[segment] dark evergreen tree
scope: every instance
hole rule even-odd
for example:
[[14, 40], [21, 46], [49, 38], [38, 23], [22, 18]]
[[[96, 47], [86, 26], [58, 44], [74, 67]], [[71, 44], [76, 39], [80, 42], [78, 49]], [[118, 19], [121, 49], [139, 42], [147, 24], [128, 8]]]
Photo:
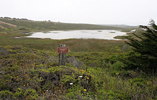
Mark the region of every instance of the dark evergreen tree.
[[153, 74], [157, 72], [157, 26], [153, 20], [151, 20], [150, 23], [151, 27], [145, 26], [140, 25], [139, 27], [144, 29], [145, 30], [142, 34], [142, 36], [136, 35], [134, 32], [133, 35], [137, 38], [129, 37], [126, 38], [130, 41], [125, 43], [129, 44], [128, 45], [132, 46], [132, 50], [134, 50], [127, 55], [127, 59], [123, 61], [125, 62], [124, 63], [128, 65], [129, 66], [125, 68], [128, 69], [133, 69], [138, 70], [142, 71], [141, 70], [146, 73], [150, 73]]

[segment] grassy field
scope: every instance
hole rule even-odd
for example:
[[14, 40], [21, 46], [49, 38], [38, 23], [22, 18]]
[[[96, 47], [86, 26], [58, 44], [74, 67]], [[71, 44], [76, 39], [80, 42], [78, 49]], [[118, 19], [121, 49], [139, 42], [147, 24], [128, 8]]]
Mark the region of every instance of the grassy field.
[[[40, 100], [157, 100], [157, 78], [153, 76], [149, 76], [141, 72], [141, 73], [131, 70], [124, 70], [123, 68], [127, 66], [121, 62], [129, 55], [126, 55], [130, 52], [131, 48], [125, 44], [125, 40], [108, 40], [86, 39], [73, 39], [61, 40], [41, 39], [17, 38], [14, 37], [26, 36], [25, 32], [30, 31], [40, 31], [40, 29], [28, 29], [34, 26], [28, 25], [31, 23], [18, 22], [17, 27], [19, 28], [9, 28], [0, 30], [1, 34], [0, 35], [0, 99], [5, 100], [35, 100], [33, 99]], [[57, 51], [57, 47], [61, 44], [66, 44], [69, 49], [69, 53], [67, 53], [66, 66], [59, 66], [59, 59]], [[27, 25], [27, 30], [19, 30], [21, 23], [25, 24], [25, 29]], [[40, 28], [47, 32], [50, 29]], [[11, 24], [14, 24], [13, 19]]]
[[51, 30], [69, 30], [88, 29], [110, 29], [114, 30], [114, 29], [118, 30], [129, 31], [137, 27], [132, 26], [120, 26], [120, 27], [116, 25], [117, 26], [107, 25], [101, 25], [81, 24], [73, 24], [56, 22], [46, 21], [32, 21], [32, 20], [13, 18], [15, 19], [9, 18], [0, 18], [1, 23], [0, 24], [0, 44], [1, 46], [10, 45], [21, 45], [26, 47], [38, 49], [43, 50], [50, 50], [55, 53], [57, 46], [58, 48], [59, 44], [65, 44], [69, 47], [72, 52], [115, 52], [119, 52], [121, 51], [116, 49], [120, 49], [125, 45], [124, 40], [112, 41], [114, 40], [108, 40], [80, 39], [59, 40], [57, 41], [58, 40], [42, 39], [30, 39], [26, 38], [18, 39], [14, 37], [25, 36], [27, 35], [23, 33], [35, 31], [46, 31], [44, 32]]
[[124, 40], [117, 40], [119, 41], [111, 40], [106, 40], [86, 39], [78, 39], [60, 40], [42, 39], [17, 38], [14, 37], [26, 36], [25, 32], [40, 31], [44, 31], [44, 32], [52, 30], [69, 30], [88, 29], [110, 29], [114, 30], [115, 29], [125, 31], [129, 31], [136, 28], [137, 27], [131, 26], [126, 26], [124, 27], [116, 25], [117, 26], [107, 25], [101, 25], [81, 24], [73, 24], [56, 22], [46, 21], [32, 21], [32, 20], [13, 18], [15, 19], [9, 18], [10, 19], [4, 18], [0, 18], [1, 23], [0, 24], [0, 44], [1, 46], [12, 45], [20, 45], [25, 47], [38, 49], [41, 50], [51, 50], [52, 52], [56, 52], [56, 48], [61, 44], [66, 44], [72, 52], [122, 52], [121, 48], [122, 50], [123, 45], [125, 45]]
[[[61, 44], [66, 44], [72, 52], [120, 52], [120, 50], [116, 50], [118, 49], [122, 49], [123, 45], [125, 45], [124, 40], [106, 40], [88, 39], [75, 39], [57, 40], [46, 39], [28, 38], [14, 38], [17, 37], [26, 36], [29, 34], [25, 34], [25, 31], [19, 31], [21, 32], [15, 31], [11, 31], [13, 32], [9, 32], [6, 34], [0, 34], [0, 44], [1, 46], [10, 45], [20, 45], [26, 47], [38, 49], [43, 50], [52, 50], [50, 51], [55, 52], [57, 47]], [[116, 47], [117, 49], [115, 49]]]

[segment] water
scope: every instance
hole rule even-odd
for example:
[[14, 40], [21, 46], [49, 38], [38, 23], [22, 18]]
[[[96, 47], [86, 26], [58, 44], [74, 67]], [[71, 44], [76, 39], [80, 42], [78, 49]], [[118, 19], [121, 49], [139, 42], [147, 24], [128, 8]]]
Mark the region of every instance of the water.
[[27, 36], [25, 37], [32, 38], [43, 38], [41, 39], [48, 38], [57, 40], [66, 39], [103, 39], [114, 40], [118, 40], [113, 38], [116, 36], [120, 36], [125, 35], [127, 34], [125, 32], [121, 32], [117, 30], [71, 30], [69, 31], [51, 31], [47, 33], [41, 32], [36, 32], [31, 35], [32, 36]]

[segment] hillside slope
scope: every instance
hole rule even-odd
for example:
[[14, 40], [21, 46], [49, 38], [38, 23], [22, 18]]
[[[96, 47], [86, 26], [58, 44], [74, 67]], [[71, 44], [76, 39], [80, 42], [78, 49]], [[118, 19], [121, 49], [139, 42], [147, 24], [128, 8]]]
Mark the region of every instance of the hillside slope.
[[[18, 30], [43, 30], [47, 29], [48, 30], [70, 30], [85, 29], [110, 29], [121, 30], [124, 28], [115, 26], [107, 25], [100, 25], [84, 24], [79, 24], [63, 23], [58, 22], [44, 21], [34, 21], [25, 19], [9, 18], [2, 18], [1, 16], [0, 21], [1, 21], [0, 26], [3, 30], [4, 29], [12, 27], [17, 27]], [[8, 26], [5, 26], [6, 25]]]
[[4, 47], [0, 47], [0, 99], [5, 100], [35, 100], [33, 99], [40, 100], [140, 100], [141, 98], [147, 100], [156, 100], [157, 98], [156, 90], [157, 84], [156, 86], [157, 79], [147, 78], [143, 78], [137, 73], [133, 71], [126, 71], [121, 68], [125, 66], [122, 62], [118, 61], [118, 58], [123, 58], [124, 55], [120, 54], [121, 55], [115, 54], [111, 55], [111, 54], [103, 52], [83, 53], [77, 53], [71, 54], [73, 53], [67, 55], [67, 62], [66, 66], [58, 66], [59, 62], [58, 61], [58, 54], [51, 52], [47, 52], [35, 49], [27, 48], [20, 46], [6, 46]]
[[15, 28], [18, 26], [7, 22], [1, 21], [0, 22], [0, 29], [4, 29]]

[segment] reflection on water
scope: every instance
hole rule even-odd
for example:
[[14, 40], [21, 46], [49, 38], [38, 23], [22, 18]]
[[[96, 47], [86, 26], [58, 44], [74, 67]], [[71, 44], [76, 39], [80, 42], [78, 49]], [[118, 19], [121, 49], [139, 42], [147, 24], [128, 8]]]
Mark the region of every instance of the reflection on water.
[[61, 39], [105, 39], [114, 40], [118, 40], [113, 38], [113, 37], [118, 36], [126, 35], [126, 33], [125, 32], [121, 32], [117, 30], [71, 30], [69, 31], [51, 31], [47, 33], [39, 32], [34, 33], [30, 36], [26, 36], [26, 37], [31, 38], [43, 38], [41, 39], [47, 38], [60, 40]]

